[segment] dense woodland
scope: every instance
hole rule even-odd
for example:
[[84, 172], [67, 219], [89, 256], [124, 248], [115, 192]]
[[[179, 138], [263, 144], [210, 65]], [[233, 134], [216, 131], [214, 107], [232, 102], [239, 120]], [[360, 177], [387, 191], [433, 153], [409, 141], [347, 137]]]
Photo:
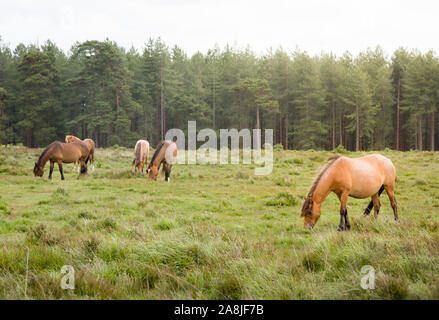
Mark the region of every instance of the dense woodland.
[[363, 52], [355, 57], [348, 52], [339, 57], [327, 52], [314, 57], [298, 49], [293, 52], [286, 52], [281, 49], [267, 51], [265, 55], [256, 55], [250, 48], [238, 49], [228, 46], [223, 49], [216, 47], [204, 54], [198, 52], [190, 57], [179, 47], [169, 47], [159, 39], [149, 39], [142, 50], [133, 48], [126, 50], [110, 40], [75, 43], [69, 52], [64, 52], [49, 40], [41, 46], [21, 44], [12, 49], [0, 38], [0, 144], [22, 144], [29, 147], [42, 147], [55, 140], [63, 140], [66, 134], [95, 139], [98, 147], [119, 146], [133, 146], [138, 138], [147, 138], [153, 146], [161, 140], [168, 129], [175, 128], [186, 130], [188, 120], [197, 120], [197, 130], [207, 127], [217, 130], [221, 128], [274, 128], [274, 142], [290, 149], [335, 149], [339, 144], [350, 150], [378, 150], [386, 148], [401, 150], [438, 150], [439, 60], [433, 51], [425, 53], [401, 48], [388, 57], [380, 47]]

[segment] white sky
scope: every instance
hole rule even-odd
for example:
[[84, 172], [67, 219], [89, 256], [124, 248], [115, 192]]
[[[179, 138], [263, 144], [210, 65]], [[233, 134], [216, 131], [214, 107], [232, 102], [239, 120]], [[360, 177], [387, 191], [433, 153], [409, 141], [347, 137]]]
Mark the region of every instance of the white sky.
[[1, 0], [0, 5], [0, 38], [13, 48], [20, 42], [27, 44], [43, 44], [48, 38], [67, 51], [75, 41], [103, 40], [107, 37], [126, 48], [133, 46], [141, 50], [148, 37], [160, 37], [169, 46], [178, 45], [190, 55], [198, 51], [205, 52], [216, 44], [222, 48], [227, 44], [243, 48], [249, 45], [258, 54], [263, 53], [271, 47], [275, 49], [281, 46], [289, 52], [298, 47], [312, 54], [318, 54], [322, 51], [331, 51], [339, 55], [348, 50], [355, 54], [369, 47], [382, 46], [388, 55], [401, 46], [425, 51], [432, 49], [439, 52], [439, 1], [415, 0], [306, 0], [298, 1], [276, 0], [267, 1], [245, 0], [187, 0], [183, 1], [169, 0], [114, 0], [99, 1], [93, 0], [59, 1]]

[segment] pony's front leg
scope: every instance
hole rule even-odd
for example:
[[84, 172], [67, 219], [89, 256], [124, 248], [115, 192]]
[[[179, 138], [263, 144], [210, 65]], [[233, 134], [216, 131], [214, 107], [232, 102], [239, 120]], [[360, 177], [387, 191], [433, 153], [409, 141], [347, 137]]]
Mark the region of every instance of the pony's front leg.
[[48, 179], [50, 180], [52, 179], [52, 175], [54, 166], [54, 162], [52, 161], [50, 161], [50, 170]]
[[347, 202], [348, 194], [349, 193], [345, 192], [339, 197], [341, 205], [340, 208], [340, 223], [337, 231], [350, 230], [350, 224], [348, 219], [347, 206]]

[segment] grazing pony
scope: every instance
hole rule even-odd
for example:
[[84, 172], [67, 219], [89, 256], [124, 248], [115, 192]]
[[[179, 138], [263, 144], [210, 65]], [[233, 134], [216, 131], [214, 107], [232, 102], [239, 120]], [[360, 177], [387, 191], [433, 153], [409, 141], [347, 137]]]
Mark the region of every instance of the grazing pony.
[[[83, 142], [86, 143], [89, 149], [90, 155], [89, 159], [90, 163], [90, 168], [93, 172], [94, 170], [94, 158], [95, 146], [95, 142], [91, 139], [84, 139]], [[70, 143], [76, 141], [81, 141], [80, 139], [75, 136], [69, 135], [68, 134], [65, 138], [66, 143]]]
[[34, 167], [34, 173], [35, 177], [39, 177], [43, 176], [44, 172], [44, 167], [47, 161], [50, 161], [50, 170], [49, 179], [51, 179], [54, 165], [55, 162], [58, 163], [59, 169], [61, 176], [61, 180], [64, 180], [63, 170], [62, 163], [66, 163], [79, 162], [81, 168], [80, 175], [87, 173], [87, 160], [89, 156], [89, 150], [88, 145], [81, 141], [77, 141], [70, 143], [64, 143], [57, 141], [47, 146], [40, 156]]
[[170, 182], [170, 174], [172, 166], [175, 162], [177, 157], [178, 152], [176, 143], [170, 140], [166, 140], [159, 143], [149, 164], [147, 169], [148, 175], [149, 180], [157, 180], [158, 173], [161, 165], [163, 162], [163, 170], [165, 174], [165, 181]]
[[332, 191], [338, 196], [340, 203], [340, 223], [337, 231], [350, 230], [347, 209], [347, 204], [348, 196], [361, 199], [371, 197], [373, 203], [366, 208], [364, 215], [368, 215], [373, 205], [375, 210], [374, 214], [377, 218], [380, 207], [380, 202], [379, 197], [385, 188], [394, 212], [394, 219], [398, 222], [397, 204], [394, 193], [395, 182], [396, 178], [396, 170], [391, 160], [379, 154], [372, 154], [358, 158], [353, 159], [342, 156], [337, 156], [330, 158], [326, 166], [315, 180], [306, 198], [301, 211], [301, 217], [304, 217], [304, 227], [308, 229], [312, 229], [321, 215], [321, 204]]
[[142, 172], [143, 174], [143, 168], [146, 162], [147, 162], [147, 158], [149, 153], [149, 142], [145, 140], [138, 140], [135, 146], [134, 150], [135, 158], [134, 158], [132, 163], [134, 166], [134, 172], [137, 168], [138, 173]]

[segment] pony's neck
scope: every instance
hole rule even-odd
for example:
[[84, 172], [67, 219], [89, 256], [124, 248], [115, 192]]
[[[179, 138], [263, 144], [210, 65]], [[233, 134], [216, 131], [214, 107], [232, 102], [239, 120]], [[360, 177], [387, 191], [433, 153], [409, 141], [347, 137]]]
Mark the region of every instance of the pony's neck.
[[43, 155], [41, 156], [37, 162], [37, 165], [42, 168], [44, 168], [45, 165], [48, 160], [49, 156], [48, 155], [49, 151], [49, 147], [48, 149], [43, 151]]
[[330, 173], [329, 175], [330, 167], [327, 173], [329, 178], [321, 179], [319, 181], [313, 193], [312, 198], [314, 203], [321, 204], [332, 191], [330, 188], [331, 182], [332, 179]]

